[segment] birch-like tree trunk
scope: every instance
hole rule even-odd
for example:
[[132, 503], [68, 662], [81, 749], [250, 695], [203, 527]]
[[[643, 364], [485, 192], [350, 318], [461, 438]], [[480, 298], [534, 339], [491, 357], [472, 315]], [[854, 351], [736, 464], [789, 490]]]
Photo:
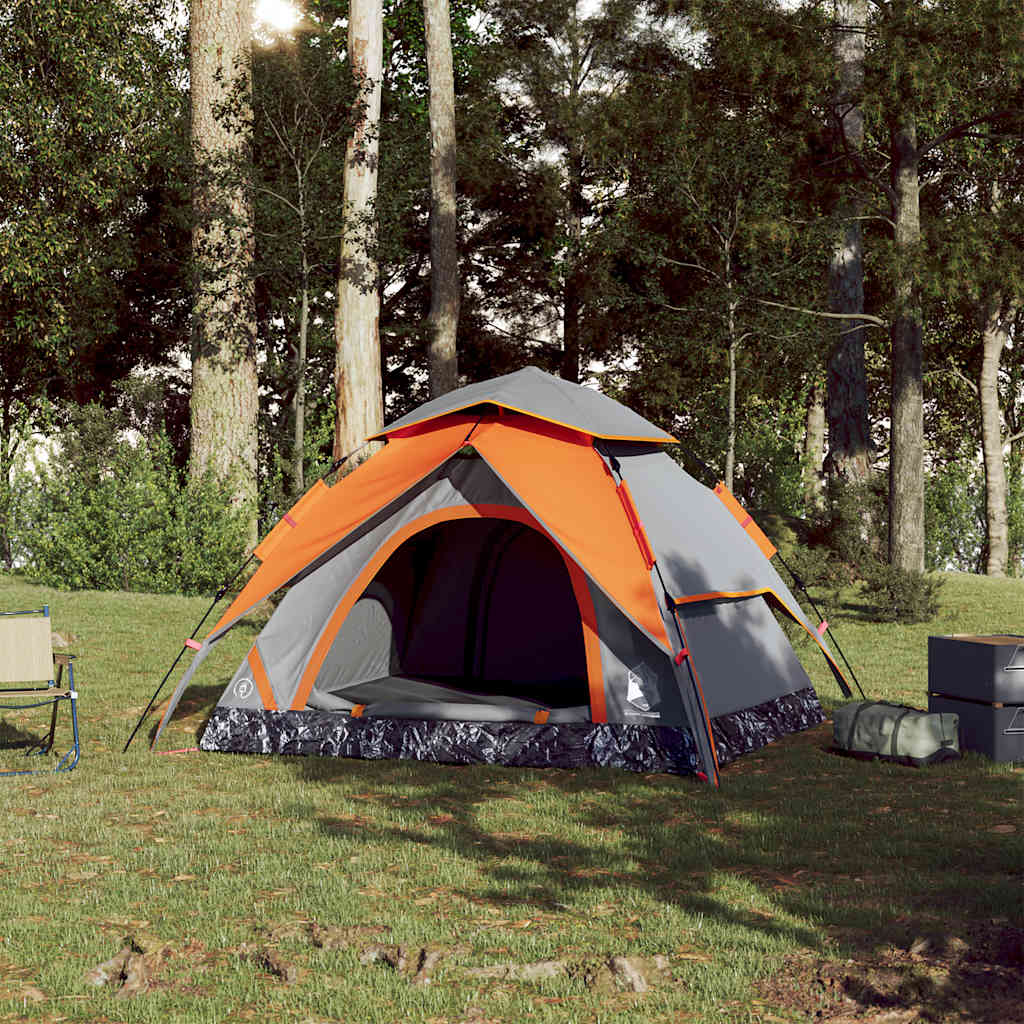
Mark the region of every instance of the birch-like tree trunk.
[[[871, 469], [870, 438], [864, 358], [865, 327], [855, 320], [838, 320], [827, 371], [828, 469], [831, 476], [847, 482], [866, 482]], [[846, 157], [847, 167], [858, 158], [864, 143], [864, 116], [859, 103], [864, 81], [865, 35], [868, 14], [866, 0], [835, 0], [834, 58], [839, 81], [832, 105], [836, 146]], [[853, 315], [864, 311], [863, 236], [860, 217], [864, 206], [854, 190], [847, 188], [839, 206], [840, 234], [830, 261], [829, 282], [830, 312]]]
[[[344, 180], [344, 203], [345, 225], [341, 246], [335, 326], [336, 361], [335, 370], [336, 408], [334, 459], [350, 454], [383, 425], [381, 358], [379, 334], [380, 299], [376, 255], [377, 234], [375, 204], [377, 189], [383, 41], [382, 0], [352, 0], [349, 10], [348, 55], [357, 90], [355, 125], [347, 147]], [[370, 454], [367, 446], [344, 467], [349, 471]]]
[[293, 428], [292, 483], [293, 497], [298, 498], [305, 490], [304, 474], [305, 416], [306, 404], [305, 383], [308, 343], [310, 272], [303, 196], [300, 191], [299, 201], [302, 218], [300, 305], [299, 325], [295, 361], [295, 389], [293, 397]]
[[1004, 456], [1004, 445], [998, 393], [998, 377], [1001, 355], [1009, 340], [1010, 329], [1017, 312], [1015, 304], [1006, 300], [998, 293], [990, 297], [986, 305], [982, 330], [983, 355], [978, 390], [981, 415], [981, 433], [986, 486], [986, 525], [987, 553], [986, 574], [1001, 577], [1006, 574], [1008, 547], [1007, 483]]
[[578, 384], [580, 379], [581, 347], [581, 318], [582, 304], [580, 263], [583, 234], [583, 216], [582, 155], [578, 152], [577, 142], [573, 139], [567, 158], [566, 235], [566, 253], [563, 286], [563, 347], [560, 372], [562, 378]]
[[912, 116], [905, 116], [892, 132], [892, 215], [897, 266], [895, 288], [895, 314], [891, 327], [892, 354], [891, 358], [889, 512], [889, 560], [893, 564], [910, 571], [924, 572], [924, 526], [922, 318], [914, 265], [921, 239], [919, 200], [919, 179], [916, 123]]
[[[252, 204], [243, 183], [250, 160], [251, 51], [252, 13], [250, 0], [192, 0], [190, 36], [191, 142], [195, 166], [193, 252], [196, 273], [193, 322], [190, 473], [196, 478], [209, 471], [231, 487], [234, 503], [248, 512], [250, 541], [256, 541], [258, 380], [256, 362], [256, 317], [253, 279], [254, 223]], [[232, 112], [230, 120], [222, 112], [228, 108]]]
[[823, 500], [822, 473], [825, 455], [826, 414], [825, 403], [825, 389], [819, 379], [812, 381], [807, 400], [803, 450], [803, 465], [802, 469], [804, 504], [808, 510], [821, 508]]
[[429, 89], [429, 110], [431, 145], [431, 203], [430, 226], [431, 282], [430, 337], [428, 351], [430, 395], [435, 398], [454, 389], [458, 384], [457, 335], [460, 302], [456, 194], [456, 145], [454, 85], [449, 0], [424, 0], [425, 34]]

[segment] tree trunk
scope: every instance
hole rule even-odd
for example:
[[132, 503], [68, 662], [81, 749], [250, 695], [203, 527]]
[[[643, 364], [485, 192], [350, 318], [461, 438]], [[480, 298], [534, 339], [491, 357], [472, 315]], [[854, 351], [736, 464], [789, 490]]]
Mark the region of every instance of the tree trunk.
[[581, 282], [579, 265], [582, 242], [582, 157], [573, 150], [568, 157], [567, 236], [567, 248], [565, 274], [563, 285], [563, 348], [560, 377], [579, 384], [581, 351], [580, 337], [581, 299]]
[[979, 381], [979, 394], [982, 442], [986, 487], [986, 520], [987, 554], [986, 573], [991, 576], [1005, 577], [1008, 555], [1007, 483], [1003, 447], [1003, 439], [997, 382], [1001, 355], [1009, 339], [1010, 327], [1016, 312], [1012, 303], [1004, 302], [1002, 295], [996, 294], [986, 304], [982, 333], [983, 355]]
[[915, 266], [920, 240], [919, 179], [915, 121], [907, 116], [893, 131], [891, 160], [896, 259], [895, 314], [891, 329], [891, 414], [889, 504], [889, 558], [891, 563], [907, 570], [924, 572], [924, 524], [922, 322]]
[[579, 136], [578, 121], [582, 64], [582, 55], [578, 17], [578, 3], [574, 4], [568, 41], [570, 52], [568, 95], [569, 117], [566, 174], [566, 255], [563, 286], [563, 348], [560, 372], [562, 378], [579, 384], [581, 347], [580, 341], [581, 291], [580, 263], [583, 227], [583, 164], [582, 141]]
[[449, 6], [448, 0], [424, 0], [425, 31], [429, 89], [429, 109], [431, 144], [431, 207], [430, 222], [431, 280], [430, 338], [428, 351], [430, 396], [434, 398], [454, 389], [458, 382], [457, 348], [456, 344], [460, 299], [457, 227], [455, 106]]
[[300, 313], [295, 371], [295, 387], [293, 399], [293, 424], [292, 483], [293, 497], [297, 498], [305, 492], [304, 467], [305, 386], [308, 339], [310, 272], [306, 241], [305, 225], [303, 224], [302, 233]]
[[[870, 436], [864, 356], [865, 328], [855, 320], [839, 320], [826, 374], [829, 453], [826, 466], [831, 477], [857, 483], [866, 481], [871, 471]], [[867, 0], [836, 0], [834, 56], [838, 74], [838, 86], [833, 102], [836, 147], [843, 153], [858, 155], [864, 143], [864, 120], [859, 101], [864, 79], [865, 29], [867, 22]], [[860, 219], [863, 204], [848, 188], [838, 210], [843, 227], [830, 261], [829, 284], [830, 312], [851, 315], [864, 312], [863, 238]]]
[[816, 378], [811, 385], [807, 400], [803, 454], [803, 483], [804, 505], [808, 511], [821, 508], [823, 501], [822, 474], [824, 458], [826, 415], [825, 404], [825, 389], [820, 380]]
[[[341, 246], [335, 326], [336, 360], [335, 374], [336, 408], [334, 459], [339, 459], [360, 447], [368, 435], [382, 428], [383, 412], [379, 321], [380, 301], [376, 256], [377, 230], [374, 210], [377, 188], [383, 40], [382, 0], [352, 0], [349, 11], [348, 57], [357, 88], [356, 108], [358, 116], [347, 147], [344, 180], [344, 202], [345, 224]], [[369, 455], [369, 448], [363, 448], [361, 454], [350, 459], [345, 469], [350, 470]]]
[[12, 545], [13, 509], [12, 477], [14, 462], [18, 449], [18, 441], [13, 420], [13, 404], [5, 394], [0, 405], [0, 565], [9, 570], [13, 568], [13, 549]]
[[736, 393], [737, 375], [736, 364], [738, 345], [736, 315], [738, 304], [734, 294], [734, 287], [731, 275], [731, 254], [727, 248], [725, 252], [725, 267], [727, 295], [728, 365], [727, 425], [727, 444], [725, 470], [725, 485], [732, 492], [734, 488], [736, 442]]
[[239, 183], [250, 162], [248, 130], [228, 124], [217, 108], [229, 106], [237, 124], [249, 125], [251, 98], [251, 4], [244, 0], [194, 0], [190, 14], [191, 142], [196, 171], [192, 248], [196, 271], [193, 323], [190, 472], [195, 479], [209, 471], [232, 488], [233, 503], [247, 512], [251, 542], [256, 541], [258, 380], [255, 353], [256, 333], [253, 277], [254, 223], [251, 199]]

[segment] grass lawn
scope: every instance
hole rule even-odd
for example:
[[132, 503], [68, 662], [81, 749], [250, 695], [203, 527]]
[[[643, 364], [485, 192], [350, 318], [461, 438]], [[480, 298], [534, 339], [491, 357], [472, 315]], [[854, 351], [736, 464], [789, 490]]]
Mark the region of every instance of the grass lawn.
[[[789, 738], [725, 768], [719, 791], [690, 779], [599, 770], [573, 772], [188, 753], [155, 756], [147, 750], [148, 723], [127, 756], [120, 750], [151, 693], [207, 604], [201, 600], [149, 595], [56, 592], [0, 575], [0, 609], [51, 606], [55, 630], [75, 637], [83, 758], [71, 775], [0, 779], [0, 1020], [123, 1022], [331, 1021], [450, 1024], [504, 1022], [1024, 1021], [1021, 963], [1024, 770], [971, 755], [950, 765], [919, 770], [850, 760], [830, 753], [830, 726]], [[915, 627], [872, 624], [852, 590], [826, 612], [868, 695], [925, 706], [928, 634], [1024, 631], [1024, 582], [949, 575], [937, 619]], [[256, 632], [243, 625], [217, 647], [160, 745], [164, 751], [195, 746], [196, 734]], [[644, 993], [620, 990], [600, 967], [612, 955], [660, 960]], [[89, 985], [86, 974], [124, 949], [128, 936], [136, 950], [126, 984]], [[840, 699], [830, 673], [807, 644], [798, 650], [827, 706]], [[410, 978], [423, 949], [443, 954], [428, 985]], [[517, 976], [520, 967], [546, 960], [565, 966], [539, 981]], [[4, 719], [26, 733], [44, 728], [39, 711]], [[404, 972], [388, 964], [397, 944], [413, 965]], [[3, 768], [17, 764], [17, 751], [2, 751]]]

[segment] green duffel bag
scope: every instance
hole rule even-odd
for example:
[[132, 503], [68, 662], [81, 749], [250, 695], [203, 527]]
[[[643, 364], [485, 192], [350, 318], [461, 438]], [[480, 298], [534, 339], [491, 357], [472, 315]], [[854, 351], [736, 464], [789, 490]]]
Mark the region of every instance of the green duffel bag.
[[857, 756], [899, 761], [917, 766], [959, 758], [959, 716], [951, 713], [931, 713], [905, 706], [884, 702], [861, 701], [836, 708], [833, 714], [835, 746], [841, 750]]

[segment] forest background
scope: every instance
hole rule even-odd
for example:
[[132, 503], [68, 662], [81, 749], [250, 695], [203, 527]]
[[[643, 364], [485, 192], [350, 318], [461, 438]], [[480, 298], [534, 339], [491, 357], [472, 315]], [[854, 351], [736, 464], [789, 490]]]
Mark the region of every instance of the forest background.
[[[440, 8], [450, 29], [457, 155], [450, 149], [458, 259], [453, 345], [439, 348], [438, 133], [427, 42], [437, 0], [388, 0], [380, 10], [381, 72], [372, 76], [353, 54], [350, 26], [367, 1], [308, 0], [288, 32], [253, 23], [249, 3], [19, 0], [0, 17], [0, 563], [45, 582], [80, 587], [190, 592], [214, 590], [311, 481], [338, 468], [346, 409], [343, 364], [356, 318], [379, 346], [379, 368], [353, 381], [387, 421], [443, 390], [533, 364], [609, 392], [676, 436], [676, 457], [705, 484], [723, 478], [745, 505], [801, 541], [796, 567], [811, 582], [875, 579], [892, 594], [926, 586], [923, 569], [1024, 575], [1024, 11], [1017, 0], [681, 1], [454, 0]], [[199, 389], [199, 366], [215, 345], [217, 367], [241, 374], [252, 411]], [[227, 141], [217, 159], [197, 145], [200, 50], [221, 60], [206, 78], [210, 131]], [[345, 179], [357, 171], [377, 177], [371, 201], [356, 209]], [[230, 10], [233, 50], [202, 12]], [[346, 286], [364, 313], [341, 314]]]

